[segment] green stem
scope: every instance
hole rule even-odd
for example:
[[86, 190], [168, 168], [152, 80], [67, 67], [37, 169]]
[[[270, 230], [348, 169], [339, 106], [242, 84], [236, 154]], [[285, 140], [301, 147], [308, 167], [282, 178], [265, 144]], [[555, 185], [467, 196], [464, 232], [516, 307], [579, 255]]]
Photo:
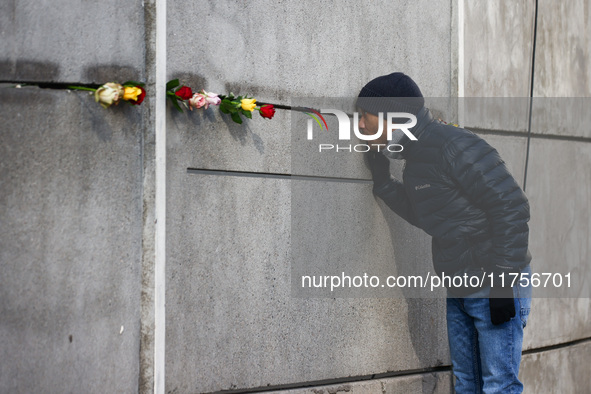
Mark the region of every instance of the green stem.
[[96, 92], [97, 89], [89, 88], [85, 87], [77, 86], [68, 85], [67, 87], [68, 89], [77, 90], [89, 91]]

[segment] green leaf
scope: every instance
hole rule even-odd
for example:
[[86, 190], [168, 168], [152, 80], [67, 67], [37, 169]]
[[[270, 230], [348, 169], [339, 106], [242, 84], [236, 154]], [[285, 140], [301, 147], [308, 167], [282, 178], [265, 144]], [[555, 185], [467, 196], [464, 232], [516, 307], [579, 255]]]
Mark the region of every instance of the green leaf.
[[242, 120], [240, 116], [237, 112], [235, 112], [231, 114], [231, 117], [234, 122], [240, 124], [242, 124]]
[[169, 81], [166, 85], [166, 89], [167, 91], [175, 88], [179, 86], [180, 84], [180, 83], [178, 79], [176, 79]]
[[169, 96], [170, 100], [175, 108], [180, 112], [182, 113], [183, 111], [179, 104], [178, 103], [178, 98], [177, 100], [176, 96]]
[[247, 118], [252, 119], [252, 112], [250, 111], [242, 110], [242, 112]]
[[224, 99], [220, 104], [220, 110], [224, 113], [228, 114], [236, 111], [235, 110], [230, 100]]
[[145, 84], [140, 82], [129, 80], [131, 81], [126, 81], [126, 82], [121, 85], [123, 86], [132, 87], [139, 86], [144, 87]]

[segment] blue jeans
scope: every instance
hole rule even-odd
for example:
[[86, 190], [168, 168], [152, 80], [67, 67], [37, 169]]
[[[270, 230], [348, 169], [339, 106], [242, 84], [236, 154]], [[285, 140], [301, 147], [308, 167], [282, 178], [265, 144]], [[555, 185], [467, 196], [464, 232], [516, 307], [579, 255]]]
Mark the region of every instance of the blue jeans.
[[[491, 323], [489, 304], [489, 298], [447, 298], [447, 324], [449, 344], [454, 376], [456, 393], [521, 393], [524, 385], [519, 381], [518, 376], [522, 350], [523, 330], [526, 325], [530, 309], [532, 288], [531, 283], [526, 287], [521, 287], [518, 283], [513, 287], [516, 316], [507, 322], [496, 326]], [[531, 272], [529, 265], [523, 272]]]

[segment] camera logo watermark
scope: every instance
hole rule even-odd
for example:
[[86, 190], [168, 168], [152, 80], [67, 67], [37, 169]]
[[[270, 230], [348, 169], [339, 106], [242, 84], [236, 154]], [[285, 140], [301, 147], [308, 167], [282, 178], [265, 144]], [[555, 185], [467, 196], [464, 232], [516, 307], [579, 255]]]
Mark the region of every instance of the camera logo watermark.
[[[417, 119], [414, 114], [403, 112], [390, 112], [386, 113], [386, 125], [384, 130], [384, 121], [378, 121], [378, 130], [373, 134], [364, 134], [359, 129], [359, 112], [353, 112], [353, 125], [348, 114], [343, 111], [332, 109], [321, 109], [319, 113], [315, 111], [313, 112], [321, 119], [328, 130], [327, 124], [321, 114], [331, 114], [337, 116], [338, 126], [338, 141], [351, 141], [352, 134], [351, 129], [356, 137], [362, 141], [375, 141], [381, 138], [385, 130], [388, 141], [392, 141], [394, 131], [402, 131], [411, 141], [418, 141], [409, 129], [417, 125]], [[368, 144], [335, 144], [321, 143], [319, 146], [319, 152], [328, 151], [368, 152], [372, 147]], [[322, 130], [322, 124], [318, 118], [312, 114], [309, 114], [313, 119], [308, 119], [307, 126], [307, 140], [314, 140], [314, 119]], [[403, 149], [402, 145], [396, 144], [374, 144], [379, 152], [381, 147], [391, 152], [399, 152]], [[377, 117], [384, 120], [383, 113], [379, 112]], [[404, 123], [397, 123], [401, 119], [409, 119]]]

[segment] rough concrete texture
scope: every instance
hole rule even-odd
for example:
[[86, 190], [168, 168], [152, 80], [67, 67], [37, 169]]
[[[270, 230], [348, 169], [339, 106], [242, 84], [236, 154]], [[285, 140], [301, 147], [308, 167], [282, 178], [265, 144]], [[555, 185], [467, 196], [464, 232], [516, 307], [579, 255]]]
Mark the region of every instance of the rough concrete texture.
[[137, 390], [138, 375], [141, 232], [141, 200], [140, 115], [136, 108], [114, 108], [108, 111], [99, 106], [85, 93], [31, 89], [1, 90], [0, 133], [0, 265], [2, 276], [0, 287], [0, 359], [0, 392], [132, 392]]
[[471, 129], [479, 129], [501, 131], [527, 132], [530, 103], [529, 97], [510, 97], [506, 98], [496, 97], [491, 97], [487, 98], [462, 98], [458, 100], [458, 106], [464, 115], [460, 120], [461, 126]]
[[0, 3], [0, 80], [17, 81], [99, 83], [114, 81], [139, 80], [143, 78], [144, 50], [144, 34], [143, 1], [122, 2], [115, 0], [106, 0], [98, 2], [59, 0], [44, 1], [30, 0], [5, 0]]
[[[589, 234], [591, 230], [591, 176], [588, 170], [591, 165], [591, 144], [547, 139], [532, 139], [529, 169], [526, 189], [531, 208], [530, 233], [530, 249], [533, 257], [532, 266], [534, 272], [572, 274], [573, 290], [566, 293], [573, 299], [534, 299], [525, 339], [525, 348], [532, 348], [557, 344], [591, 336], [591, 303], [589, 299], [589, 282], [591, 278], [589, 263], [591, 256], [591, 248], [589, 244]], [[545, 296], [550, 293], [540, 290], [535, 293]]]
[[539, 0], [539, 4], [534, 81], [534, 97], [591, 97], [591, 69], [589, 63], [591, 52], [591, 37], [589, 33], [591, 28], [590, 5], [588, 1], [578, 1], [572, 0], [557, 2], [550, 0]]
[[536, 133], [591, 138], [591, 132], [589, 128], [591, 114], [589, 110], [591, 91], [591, 70], [588, 65], [591, 52], [591, 32], [590, 3], [583, 1], [571, 1], [555, 2], [548, 0], [540, 0], [539, 5], [538, 28], [537, 36], [534, 81], [534, 97], [545, 97], [534, 100], [532, 128]]
[[[445, 292], [441, 288], [431, 291], [430, 287], [406, 285], [402, 281], [399, 287], [388, 287], [385, 283], [388, 276], [406, 277], [419, 275], [423, 278], [434, 274], [431, 258], [431, 245], [429, 237], [417, 229], [405, 223], [380, 202], [376, 205], [371, 191], [372, 183], [329, 182], [313, 179], [292, 179], [291, 186], [291, 265], [292, 296], [303, 297], [346, 297], [445, 298]], [[310, 285], [311, 279], [305, 287], [301, 284], [309, 277], [320, 278], [328, 274], [342, 278], [344, 274], [350, 277], [358, 276], [358, 284], [365, 273], [374, 284], [357, 287], [351, 284], [339, 289], [317, 288]]]
[[502, 0], [473, 0], [464, 2], [464, 97], [528, 97], [530, 93], [532, 51], [535, 8], [535, 3], [531, 1], [517, 2], [506, 2]]
[[[290, 180], [194, 174], [187, 174], [183, 168], [171, 165], [168, 172], [169, 190], [167, 281], [167, 390], [206, 392], [228, 389], [265, 387], [269, 385], [296, 384], [304, 382], [444, 365], [449, 365], [444, 318], [445, 304], [440, 300], [405, 299], [348, 299], [344, 298], [304, 299], [292, 297], [290, 281]], [[406, 243], [408, 253], [412, 254], [418, 241], [411, 239], [410, 232], [396, 242]], [[392, 256], [377, 251], [375, 257], [389, 265]], [[382, 234], [387, 238], [391, 231], [383, 226]], [[367, 199], [369, 205], [373, 199], [368, 189]], [[372, 212], [384, 208], [372, 207]], [[377, 224], [385, 226], [384, 219]]]
[[579, 97], [545, 97], [543, 98], [534, 98], [532, 105], [532, 130], [537, 134], [557, 136], [577, 137], [591, 139], [591, 129], [589, 126], [591, 123], [591, 98]]
[[452, 377], [450, 372], [437, 372], [435, 373], [426, 373], [409, 376], [378, 379], [372, 379], [372, 380], [311, 387], [303, 389], [285, 390], [279, 392], [287, 394], [337, 394], [341, 393], [362, 394], [372, 394], [376, 393], [391, 394], [421, 394], [425, 393], [442, 394], [447, 394], [453, 392], [452, 383]]
[[[531, 252], [534, 257], [536, 269], [540, 272], [571, 272], [573, 276], [572, 289], [564, 295], [575, 297], [589, 297], [588, 282], [591, 278], [589, 263], [591, 256], [591, 245], [589, 245], [589, 234], [591, 230], [591, 175], [588, 170], [591, 165], [591, 144], [556, 140], [534, 139], [531, 143], [530, 164], [531, 168], [528, 174], [527, 189], [531, 208], [530, 235]], [[581, 285], [581, 281], [587, 280], [587, 284]], [[549, 165], [549, 157], [552, 165]]]
[[591, 386], [591, 375], [589, 371], [589, 354], [591, 354], [591, 342], [587, 341], [566, 347], [533, 353], [524, 355], [521, 363], [519, 376], [524, 385], [524, 393], [529, 394], [563, 393], [584, 394], [588, 393]]
[[533, 298], [527, 326], [524, 332], [524, 337], [523, 350], [529, 350], [546, 346], [550, 346], [565, 343], [584, 338], [589, 338], [591, 335], [591, 303], [589, 298]]
[[463, 125], [469, 128], [474, 127], [491, 130], [526, 131], [528, 123], [531, 68], [535, 4], [531, 1], [510, 3], [500, 0], [463, 1], [464, 7], [464, 97], [468, 97], [458, 103], [464, 107]]
[[[416, 80], [425, 96], [447, 97], [456, 95], [452, 80], [455, 64], [450, 35], [451, 3], [446, 1], [347, 3], [270, 2], [258, 0], [245, 3], [228, 2], [182, 1], [168, 2], [168, 73], [170, 78], [179, 78], [190, 87], [221, 93], [248, 94], [264, 102], [290, 104], [291, 97], [354, 97], [364, 84], [375, 77], [397, 71], [406, 72]], [[290, 173], [285, 161], [289, 153], [290, 131], [289, 116], [280, 110], [273, 121], [263, 120], [255, 113], [255, 119], [237, 127], [228, 117], [210, 116], [199, 129], [200, 136], [180, 137], [207, 142], [192, 145], [195, 159], [192, 164], [197, 167], [280, 173]], [[191, 115], [190, 121], [177, 124], [170, 134], [198, 133], [192, 126], [201, 122], [203, 115]], [[421, 20], [421, 29], [391, 29], [390, 26], [414, 26], [417, 20]], [[191, 38], [196, 30], [200, 32], [215, 32], [199, 40]], [[388, 16], [388, 24], [382, 24], [384, 14]]]

